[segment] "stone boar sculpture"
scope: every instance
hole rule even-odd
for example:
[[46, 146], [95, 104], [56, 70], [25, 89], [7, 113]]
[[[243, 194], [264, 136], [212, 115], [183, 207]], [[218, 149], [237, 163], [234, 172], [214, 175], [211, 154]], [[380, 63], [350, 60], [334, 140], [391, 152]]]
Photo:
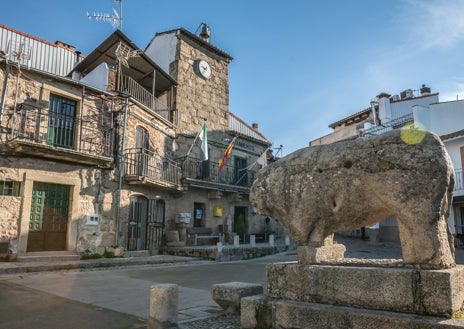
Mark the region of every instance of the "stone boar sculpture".
[[[250, 200], [259, 212], [279, 220], [287, 232], [298, 246], [322, 244], [336, 232], [372, 225], [389, 217], [397, 217], [404, 264], [413, 264], [420, 268], [439, 269], [455, 267], [453, 242], [447, 224], [447, 220], [454, 187], [454, 170], [448, 154], [439, 138], [433, 133], [412, 129], [408, 130], [396, 130], [368, 139], [359, 139], [326, 145], [303, 148], [284, 157], [259, 171], [250, 191]], [[408, 142], [408, 136], [417, 139], [414, 143]]]

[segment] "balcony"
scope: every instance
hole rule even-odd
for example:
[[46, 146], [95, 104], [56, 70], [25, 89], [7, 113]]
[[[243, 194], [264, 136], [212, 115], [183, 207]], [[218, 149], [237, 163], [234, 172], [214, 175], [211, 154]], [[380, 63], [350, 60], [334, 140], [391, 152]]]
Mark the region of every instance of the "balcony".
[[130, 184], [147, 184], [179, 190], [181, 189], [180, 181], [181, 173], [179, 165], [174, 161], [170, 159], [161, 157], [153, 152], [142, 148], [125, 149], [125, 180]]
[[161, 102], [150, 92], [145, 89], [142, 85], [138, 84], [135, 80], [128, 76], [122, 76], [121, 83], [119, 90], [124, 93], [129, 95], [136, 101], [140, 104], [152, 111], [155, 116], [159, 119], [170, 125], [176, 126], [178, 120], [177, 115], [177, 111], [169, 109], [166, 105]]
[[182, 167], [183, 178], [185, 184], [197, 187], [223, 190], [233, 192], [249, 193], [249, 189], [253, 183], [256, 171], [245, 168], [236, 168], [235, 166], [225, 165], [220, 171], [217, 162], [209, 161], [203, 161], [190, 157], [185, 157], [180, 160]]
[[102, 117], [97, 113], [80, 118], [49, 112], [48, 108], [40, 107], [25, 102], [18, 107], [10, 122], [6, 144], [9, 150], [15, 153], [89, 165], [95, 165], [105, 168], [113, 167], [113, 135], [112, 118]]

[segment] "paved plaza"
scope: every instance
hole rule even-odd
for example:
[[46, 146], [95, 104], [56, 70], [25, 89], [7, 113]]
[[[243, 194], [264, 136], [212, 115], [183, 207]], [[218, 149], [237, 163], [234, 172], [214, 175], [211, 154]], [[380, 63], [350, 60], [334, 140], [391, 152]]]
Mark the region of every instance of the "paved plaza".
[[[219, 262], [172, 256], [154, 256], [147, 260], [139, 259], [113, 260], [115, 267], [104, 267], [88, 266], [79, 269], [27, 272], [27, 263], [0, 263], [0, 270], [9, 266], [21, 267], [22, 272], [0, 275], [0, 322], [4, 328], [68, 328], [144, 328], [149, 314], [149, 290], [151, 285], [158, 283], [176, 283], [179, 287], [179, 304], [178, 315], [180, 328], [239, 328], [239, 317], [222, 315], [221, 310], [212, 300], [210, 294], [210, 286], [215, 283], [238, 281], [265, 284], [265, 268], [268, 263], [296, 260], [296, 252], [291, 250], [279, 254], [247, 260], [228, 262]], [[401, 248], [396, 244], [374, 244], [357, 239], [337, 237], [338, 241], [347, 247], [346, 258], [377, 258], [396, 259], [401, 258]], [[456, 253], [456, 259], [459, 264], [464, 264], [464, 250], [458, 249]], [[29, 264], [35, 271], [41, 267], [37, 264]]]

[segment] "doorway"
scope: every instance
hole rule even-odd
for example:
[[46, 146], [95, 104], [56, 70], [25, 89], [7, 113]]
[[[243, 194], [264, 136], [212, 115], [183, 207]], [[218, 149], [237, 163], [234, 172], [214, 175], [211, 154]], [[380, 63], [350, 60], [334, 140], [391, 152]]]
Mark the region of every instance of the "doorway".
[[205, 214], [205, 204], [203, 203], [194, 203], [194, 219], [193, 226], [196, 227], [202, 227], [203, 225], [203, 221]]
[[158, 250], [162, 246], [163, 242], [165, 223], [165, 201], [160, 199], [156, 200], [148, 200], [148, 211], [147, 234], [147, 250]]
[[130, 196], [129, 215], [129, 220], [128, 239], [127, 250], [130, 251], [142, 250], [145, 246], [146, 238], [147, 212], [148, 208], [148, 201], [145, 197], [141, 196]]
[[246, 207], [238, 207], [238, 206], [234, 208], [234, 217], [233, 228], [233, 232], [240, 236], [240, 240], [245, 241], [245, 235], [247, 234], [248, 230], [248, 222], [247, 218], [248, 208]]
[[33, 186], [27, 248], [27, 252], [46, 251], [66, 251], [67, 236], [69, 213], [70, 186], [64, 185], [34, 182]]

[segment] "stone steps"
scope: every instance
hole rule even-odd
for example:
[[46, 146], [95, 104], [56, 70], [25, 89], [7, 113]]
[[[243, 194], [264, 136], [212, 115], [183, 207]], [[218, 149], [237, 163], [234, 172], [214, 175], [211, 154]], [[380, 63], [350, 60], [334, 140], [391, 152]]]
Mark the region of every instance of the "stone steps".
[[74, 252], [66, 251], [50, 251], [48, 252], [29, 252], [25, 254], [18, 255], [17, 261], [22, 262], [53, 262], [74, 261], [79, 261], [82, 257]]

